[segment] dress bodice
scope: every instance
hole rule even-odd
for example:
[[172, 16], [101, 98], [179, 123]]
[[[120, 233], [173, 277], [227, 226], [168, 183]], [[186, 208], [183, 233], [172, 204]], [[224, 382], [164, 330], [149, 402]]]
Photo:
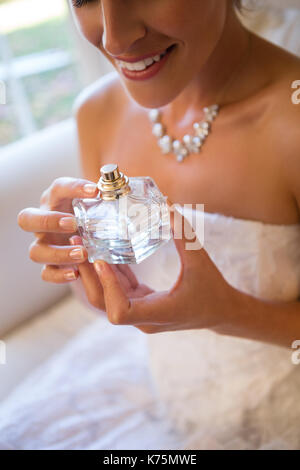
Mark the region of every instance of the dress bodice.
[[[281, 417], [276, 415], [283, 399], [281, 388], [275, 386], [282, 384], [285, 378], [299, 372], [291, 362], [291, 351], [271, 345], [239, 338], [222, 336], [207, 330], [195, 330], [162, 333], [148, 336], [151, 370], [160, 395], [168, 405], [171, 417], [178, 427], [186, 431], [196, 430], [201, 422], [201, 429], [211, 431], [213, 422], [218, 430], [217, 442], [223, 446], [227, 438], [230, 429], [238, 429], [236, 438], [241, 439], [241, 426], [247, 422], [247, 434], [251, 428], [254, 436], [244, 436], [248, 444], [253, 438], [253, 447], [257, 445], [256, 439], [262, 439], [261, 430], [257, 420], [264, 420], [264, 438], [271, 440], [277, 427], [287, 425]], [[300, 224], [286, 225], [277, 225], [202, 212], [204, 219], [204, 247], [226, 280], [235, 288], [262, 299], [287, 302], [297, 300], [300, 293]], [[139, 278], [159, 290], [169, 289], [177, 279], [180, 267], [179, 257], [172, 239], [144, 263], [134, 269]], [[192, 218], [194, 210], [183, 212], [201, 238]], [[291, 415], [295, 410], [295, 402], [291, 402]], [[284, 430], [276, 434], [285, 436]]]
[[[198, 238], [204, 241], [204, 247], [227, 281], [236, 288], [259, 298], [277, 301], [289, 301], [298, 299], [300, 292], [300, 224], [281, 225], [277, 224], [268, 224], [258, 221], [235, 218], [216, 213], [210, 213], [185, 207], [184, 215], [190, 222], [194, 228]], [[159, 290], [168, 289], [173, 285], [179, 273], [180, 267], [179, 257], [172, 239], [149, 258], [139, 265], [132, 267], [136, 274], [153, 288]], [[195, 213], [200, 215], [200, 223], [195, 224]], [[182, 208], [178, 207], [182, 213]]]

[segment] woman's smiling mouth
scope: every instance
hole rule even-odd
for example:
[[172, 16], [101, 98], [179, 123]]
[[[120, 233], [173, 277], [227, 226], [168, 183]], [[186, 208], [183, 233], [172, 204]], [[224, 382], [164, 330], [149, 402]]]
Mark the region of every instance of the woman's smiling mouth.
[[163, 67], [173, 49], [174, 49], [175, 45], [173, 45], [167, 48], [163, 53], [155, 55], [139, 61], [135, 62], [126, 62], [121, 60], [115, 59], [116, 63], [123, 74], [126, 78], [137, 80], [142, 80], [150, 78], [157, 74], [159, 70]]

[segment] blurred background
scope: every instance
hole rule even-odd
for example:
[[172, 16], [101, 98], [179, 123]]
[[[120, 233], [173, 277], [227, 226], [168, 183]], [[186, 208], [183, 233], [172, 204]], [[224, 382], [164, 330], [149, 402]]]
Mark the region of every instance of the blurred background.
[[[64, 119], [70, 116], [74, 99], [81, 89], [95, 79], [110, 70], [110, 64], [91, 46], [80, 35], [74, 25], [69, 9], [67, 0], [53, 0], [49, 1], [33, 0], [0, 0], [0, 79], [6, 84], [6, 106], [0, 106], [0, 146], [11, 143], [34, 132]], [[84, 66], [88, 60], [90, 66]], [[91, 56], [95, 53], [95, 61]]]

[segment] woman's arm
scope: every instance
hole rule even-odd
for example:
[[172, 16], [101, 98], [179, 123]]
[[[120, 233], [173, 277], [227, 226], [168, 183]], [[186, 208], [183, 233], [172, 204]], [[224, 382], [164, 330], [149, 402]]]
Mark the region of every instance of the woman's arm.
[[[292, 343], [296, 340], [300, 340], [300, 301], [286, 302], [281, 303], [261, 300], [237, 290], [233, 288], [232, 304], [229, 303], [226, 318], [229, 318], [228, 323], [216, 328], [215, 331], [223, 334], [258, 340], [291, 348]], [[288, 94], [284, 102], [287, 109], [285, 112], [286, 119], [280, 119], [280, 116], [277, 117], [281, 124], [285, 124], [284, 130], [285, 140], [276, 138], [277, 147], [281, 160], [282, 175], [285, 179], [285, 184], [291, 199], [300, 213], [300, 136], [298, 127], [300, 122], [300, 105], [293, 105]]]
[[[218, 326], [215, 331], [222, 334], [257, 340], [291, 348], [292, 344], [295, 340], [300, 340], [300, 301], [286, 302], [275, 302], [258, 299], [250, 295], [233, 288], [232, 303], [229, 303], [226, 317], [228, 322], [222, 326]], [[282, 164], [283, 172], [286, 176], [287, 185], [290, 189], [291, 195], [294, 199], [300, 213], [300, 157], [299, 153], [300, 143], [300, 139], [296, 130], [295, 124], [300, 122], [300, 106], [296, 107], [294, 104], [293, 113], [290, 113], [289, 129], [289, 137], [286, 142], [285, 147], [281, 149], [281, 153], [284, 157]]]
[[228, 303], [224, 317], [226, 320], [223, 325], [218, 325], [213, 331], [225, 335], [233, 336], [260, 341], [290, 348], [295, 340], [300, 340], [300, 302], [296, 301], [292, 302], [275, 302], [258, 299], [250, 295], [233, 288], [232, 301]]
[[[102, 260], [94, 263], [103, 288], [107, 315], [112, 323], [118, 325], [133, 325], [147, 333], [157, 333], [167, 331], [199, 329], [209, 329], [223, 335], [232, 336], [269, 343], [280, 346], [290, 348], [295, 340], [300, 340], [300, 301], [283, 302], [263, 300], [242, 292], [228, 283], [217, 268], [204, 248], [197, 250], [186, 250], [186, 243], [190, 242], [182, 230], [182, 237], [173, 239], [181, 260], [181, 271], [175, 284], [170, 290], [152, 293], [143, 297], [132, 299], [121, 287], [110, 266]], [[171, 219], [174, 217], [171, 211]]]

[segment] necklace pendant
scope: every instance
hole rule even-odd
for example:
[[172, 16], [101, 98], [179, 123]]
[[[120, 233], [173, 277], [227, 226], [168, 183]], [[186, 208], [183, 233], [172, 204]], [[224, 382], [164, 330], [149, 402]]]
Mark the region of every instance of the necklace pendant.
[[217, 105], [212, 105], [212, 106], [204, 108], [204, 111], [206, 119], [210, 123], [214, 121], [214, 120], [217, 116], [219, 111], [219, 106]]
[[193, 145], [192, 140], [193, 142], [193, 137], [191, 135], [187, 134], [183, 137], [183, 141], [186, 147], [189, 151], [192, 151], [192, 147]]
[[160, 138], [164, 135], [164, 129], [162, 124], [160, 123], [155, 123], [153, 127], [153, 133], [155, 137]]
[[153, 135], [157, 138], [159, 146], [163, 154], [174, 153], [178, 162], [182, 162], [189, 154], [195, 153], [199, 153], [206, 139], [209, 135], [211, 131], [211, 124], [217, 116], [219, 112], [219, 106], [215, 104], [209, 107], [203, 108], [204, 116], [204, 120], [193, 123], [194, 135], [187, 134], [183, 137], [182, 142], [178, 139], [174, 140], [167, 134], [163, 125], [161, 122], [161, 111], [158, 109], [151, 109], [149, 112], [149, 118], [153, 124], [152, 129]]
[[161, 114], [159, 110], [157, 109], [151, 109], [149, 113], [149, 117], [152, 122], [154, 123], [158, 122], [160, 118], [160, 114]]
[[210, 125], [208, 122], [204, 121], [200, 122], [198, 122], [194, 123], [193, 127], [197, 136], [201, 138], [205, 138], [209, 135], [210, 129]]
[[192, 144], [191, 148], [193, 153], [199, 153], [204, 142], [205, 141], [198, 136], [194, 136], [192, 140]]
[[183, 141], [187, 149], [190, 153], [199, 153], [201, 147], [203, 142], [201, 138], [197, 136], [186, 135], [183, 137]]
[[182, 162], [187, 155], [188, 157], [189, 152], [187, 148], [178, 140], [174, 140], [176, 141], [173, 141], [173, 150], [176, 156], [177, 161]]
[[163, 153], [163, 154], [167, 154], [171, 152], [172, 148], [172, 140], [170, 136], [166, 135], [163, 136], [163, 137], [159, 139], [158, 143]]
[[188, 154], [182, 153], [176, 155], [176, 159], [178, 162], [182, 162], [187, 155]]

